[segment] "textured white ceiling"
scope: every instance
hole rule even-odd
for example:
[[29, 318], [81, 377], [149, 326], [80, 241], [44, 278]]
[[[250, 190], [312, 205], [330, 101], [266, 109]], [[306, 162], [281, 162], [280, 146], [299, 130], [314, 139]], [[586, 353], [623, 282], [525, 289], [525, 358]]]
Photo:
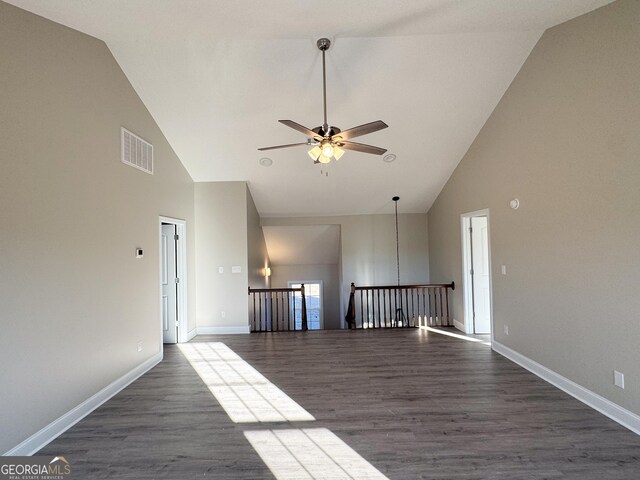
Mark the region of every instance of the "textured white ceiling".
[[263, 230], [270, 259], [272, 265], [314, 265], [337, 264], [339, 260], [340, 236], [340, 227], [336, 225], [315, 225], [313, 226], [264, 226]]
[[[195, 181], [247, 180], [259, 211], [264, 216], [326, 215], [390, 212], [388, 199], [395, 194], [403, 196], [400, 212], [426, 212], [545, 29], [606, 4], [612, 0], [371, 0], [309, 2], [301, 0], [258, 1], [159, 0], [8, 0], [12, 3], [105, 41]], [[389, 165], [377, 156], [348, 151], [338, 163], [329, 165], [329, 177], [320, 175], [320, 166], [312, 164], [304, 147], [266, 152], [273, 161], [271, 168], [260, 167], [258, 147], [306, 141], [304, 136], [276, 122], [288, 118], [311, 128], [322, 124], [321, 63], [315, 40], [325, 35], [334, 41], [328, 55], [328, 123], [344, 129], [381, 118], [390, 128], [355, 140], [386, 148], [399, 158]]]

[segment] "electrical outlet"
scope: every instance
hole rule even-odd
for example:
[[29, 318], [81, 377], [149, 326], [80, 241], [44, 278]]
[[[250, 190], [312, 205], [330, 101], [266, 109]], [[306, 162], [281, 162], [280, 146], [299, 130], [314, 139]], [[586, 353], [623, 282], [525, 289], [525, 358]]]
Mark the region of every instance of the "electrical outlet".
[[506, 265], [501, 265], [501, 273], [502, 275], [506, 275], [507, 273], [507, 269]]
[[137, 344], [137, 351], [140, 352], [143, 350], [143, 343], [142, 341], [138, 341]]
[[624, 386], [624, 374], [620, 372], [614, 370], [614, 385], [622, 389], [626, 388]]
[[503, 327], [504, 333], [504, 334], [508, 336], [509, 334], [509, 326], [505, 324]]
[[221, 318], [226, 318], [226, 312], [222, 311], [221, 314]]

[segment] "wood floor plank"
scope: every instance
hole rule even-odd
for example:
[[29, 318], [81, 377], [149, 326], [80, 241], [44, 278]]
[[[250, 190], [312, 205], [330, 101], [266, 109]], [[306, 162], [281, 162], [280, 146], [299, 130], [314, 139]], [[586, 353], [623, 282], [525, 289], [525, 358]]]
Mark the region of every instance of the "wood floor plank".
[[420, 479], [510, 479], [636, 480], [640, 478], [640, 437], [629, 431], [494, 352], [488, 346], [415, 329], [365, 331], [331, 331], [196, 337], [195, 342], [223, 342], [315, 417], [315, 422], [234, 424], [176, 346], [165, 346], [164, 361], [38, 453], [64, 455], [72, 464], [76, 478], [169, 479], [213, 478], [218, 479], [274, 479], [273, 475], [242, 434], [247, 430], [318, 427], [330, 430], [391, 480]]

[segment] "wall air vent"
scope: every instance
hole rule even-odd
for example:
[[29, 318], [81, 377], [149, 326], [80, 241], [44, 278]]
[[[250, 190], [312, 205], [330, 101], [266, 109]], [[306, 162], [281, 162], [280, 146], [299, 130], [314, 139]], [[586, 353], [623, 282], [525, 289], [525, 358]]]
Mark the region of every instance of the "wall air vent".
[[136, 135], [122, 127], [121, 128], [121, 161], [126, 164], [153, 175], [153, 145], [152, 145]]

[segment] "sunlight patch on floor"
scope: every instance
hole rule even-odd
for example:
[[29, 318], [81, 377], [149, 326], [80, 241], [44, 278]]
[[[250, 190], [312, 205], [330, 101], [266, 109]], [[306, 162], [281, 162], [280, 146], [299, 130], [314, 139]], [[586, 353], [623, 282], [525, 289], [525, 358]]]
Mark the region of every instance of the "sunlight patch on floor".
[[245, 436], [278, 480], [300, 480], [315, 479], [338, 480], [346, 479], [357, 480], [389, 480], [380, 472], [329, 430], [324, 428], [310, 428], [308, 429], [293, 429], [250, 431], [244, 431]]
[[272, 422], [305, 421], [315, 421], [314, 417], [267, 379], [222, 342], [203, 343], [177, 344], [180, 350], [229, 416], [234, 423]]
[[420, 329], [435, 333], [453, 337], [458, 339], [490, 346], [492, 344], [483, 339], [470, 337], [465, 335], [445, 331], [430, 327], [420, 326]]

